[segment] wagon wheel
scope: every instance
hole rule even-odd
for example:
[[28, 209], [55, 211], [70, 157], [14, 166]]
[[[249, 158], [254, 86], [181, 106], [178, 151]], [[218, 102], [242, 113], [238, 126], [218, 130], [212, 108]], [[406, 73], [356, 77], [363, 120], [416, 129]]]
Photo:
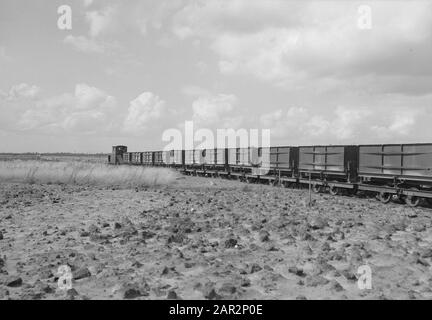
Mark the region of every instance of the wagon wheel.
[[379, 193], [377, 198], [381, 201], [381, 202], [386, 204], [390, 202], [392, 198], [392, 194], [390, 193], [383, 192]]
[[334, 196], [338, 195], [339, 193], [340, 195], [340, 189], [338, 187], [334, 186], [330, 186], [329, 191], [330, 194]]
[[[410, 195], [405, 197], [405, 203], [411, 207], [416, 207], [420, 204], [421, 198], [417, 196], [414, 196]], [[410, 190], [414, 191], [418, 191], [418, 189], [416, 188], [410, 188]]]
[[315, 193], [321, 193], [322, 191], [322, 186], [317, 184], [314, 184], [312, 187], [312, 191]]

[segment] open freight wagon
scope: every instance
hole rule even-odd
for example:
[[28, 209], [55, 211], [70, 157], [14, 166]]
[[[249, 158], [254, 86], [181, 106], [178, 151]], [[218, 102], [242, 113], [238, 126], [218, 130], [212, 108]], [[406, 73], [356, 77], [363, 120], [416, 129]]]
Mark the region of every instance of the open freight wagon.
[[358, 147], [349, 145], [338, 145], [336, 146], [331, 145], [327, 146], [299, 146], [299, 160], [298, 171], [300, 183], [309, 183], [309, 179], [313, 185], [314, 192], [322, 192], [324, 187], [329, 187], [332, 194], [337, 194], [343, 189], [356, 189], [354, 184], [357, 180], [358, 152]]
[[379, 195], [379, 199], [385, 203], [389, 202], [394, 195], [405, 201], [409, 206], [415, 206], [419, 204], [421, 198], [432, 199], [432, 144], [393, 144], [371, 145], [359, 145], [359, 163], [358, 176], [359, 180], [358, 189], [368, 191], [376, 191]]

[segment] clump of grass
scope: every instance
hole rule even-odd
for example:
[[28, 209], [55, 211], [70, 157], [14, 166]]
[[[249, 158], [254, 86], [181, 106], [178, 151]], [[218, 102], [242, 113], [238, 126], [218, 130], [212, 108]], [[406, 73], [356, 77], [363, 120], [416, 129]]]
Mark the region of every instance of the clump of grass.
[[244, 184], [246, 185], [242, 186], [241, 190], [244, 192], [250, 192], [254, 189], [248, 184]]
[[123, 186], [130, 187], [143, 186], [164, 185], [171, 184], [178, 176], [177, 172], [167, 168], [153, 168], [138, 166], [114, 166], [101, 163], [79, 162], [55, 162], [33, 161], [25, 161], [18, 160], [14, 161], [0, 161], [0, 181], [13, 182], [17, 182], [33, 184], [37, 183], [44, 184], [69, 184], [80, 185]]

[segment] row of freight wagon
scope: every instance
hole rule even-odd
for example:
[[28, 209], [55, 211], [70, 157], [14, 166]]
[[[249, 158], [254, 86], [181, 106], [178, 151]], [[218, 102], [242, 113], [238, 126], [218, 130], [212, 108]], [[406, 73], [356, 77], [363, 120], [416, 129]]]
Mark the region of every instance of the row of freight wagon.
[[259, 148], [223, 148], [196, 150], [146, 151], [148, 152], [127, 152], [127, 147], [123, 146], [114, 146], [109, 162], [113, 164], [129, 164], [178, 167], [191, 168], [214, 169], [222, 169], [245, 172], [250, 171], [254, 168], [276, 165], [278, 169], [283, 171], [290, 170], [297, 165], [291, 162], [297, 157], [291, 154], [297, 150], [291, 147]]
[[298, 147], [284, 146], [261, 148], [224, 148], [200, 150], [184, 150], [133, 152], [127, 152], [127, 146], [114, 146], [109, 162], [113, 164], [127, 164], [161, 166], [166, 166], [179, 168], [187, 172], [236, 176], [249, 181], [256, 180], [266, 180], [272, 183], [288, 184], [293, 183], [311, 183], [315, 192], [320, 192], [327, 188], [333, 195], [346, 191], [355, 192], [359, 190], [376, 193], [382, 202], [389, 202], [393, 196], [397, 196], [411, 206], [416, 206], [424, 199], [432, 200], [432, 144], [389, 144], [381, 145], [303, 146]]

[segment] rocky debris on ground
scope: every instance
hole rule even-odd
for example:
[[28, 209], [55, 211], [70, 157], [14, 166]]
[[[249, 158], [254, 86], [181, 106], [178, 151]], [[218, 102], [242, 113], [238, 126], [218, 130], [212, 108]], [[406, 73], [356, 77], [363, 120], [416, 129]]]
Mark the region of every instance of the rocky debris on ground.
[[90, 277], [91, 275], [91, 273], [88, 268], [84, 267], [85, 268], [81, 268], [76, 271], [73, 272], [73, 276], [74, 280], [78, 280]]
[[79, 295], [78, 291], [74, 288], [73, 288], [66, 290], [66, 294], [67, 298], [72, 300], [76, 299]]
[[270, 236], [269, 232], [265, 230], [261, 230], [259, 233], [259, 240], [262, 242], [266, 242], [270, 240]]
[[208, 282], [204, 284], [204, 285], [200, 283], [196, 284], [194, 288], [202, 293], [203, 297], [208, 300], [218, 300], [222, 299], [222, 296], [217, 292], [215, 283], [211, 282]]
[[302, 268], [299, 268], [295, 266], [291, 266], [293, 267], [289, 267], [288, 271], [293, 274], [298, 275], [296, 276], [302, 277], [306, 276], [306, 275], [303, 270]]
[[170, 300], [181, 300], [181, 298], [177, 295], [176, 291], [172, 290], [170, 290], [167, 295], [167, 299]]
[[238, 240], [233, 237], [229, 237], [229, 238], [225, 240], [224, 244], [227, 249], [231, 248], [235, 248], [237, 246]]
[[345, 290], [344, 289], [342, 285], [337, 281], [335, 280], [331, 280], [330, 282], [330, 286], [331, 290], [333, 290], [337, 292], [341, 292]]
[[330, 282], [329, 281], [329, 280], [319, 275], [308, 275], [305, 279], [305, 285], [311, 287], [323, 286]]
[[250, 274], [258, 272], [262, 270], [262, 268], [259, 264], [255, 263], [251, 264], [249, 268], [249, 272]]
[[123, 299], [134, 299], [140, 297], [148, 296], [149, 294], [149, 287], [147, 283], [140, 284], [138, 283], [128, 283], [123, 286]]
[[21, 277], [17, 276], [11, 276], [6, 279], [5, 284], [8, 287], [20, 287], [23, 283], [23, 281]]
[[[2, 239], [0, 243], [0, 299], [7, 299], [143, 299], [269, 299], [311, 299], [322, 298], [353, 299], [414, 298], [431, 299], [429, 269], [432, 262], [431, 218], [432, 210], [428, 207], [415, 208], [416, 215], [408, 214], [412, 209], [395, 202], [385, 205], [369, 197], [332, 197], [326, 194], [313, 195], [314, 206], [303, 206], [301, 202], [308, 199], [308, 191], [249, 184], [247, 193], [241, 190], [242, 184], [235, 181], [218, 180], [212, 186], [205, 178], [185, 177], [170, 186], [129, 188], [118, 187], [0, 184], [0, 215]], [[75, 292], [63, 293], [57, 289], [58, 267], [65, 264], [71, 268]], [[358, 268], [366, 264], [372, 269], [374, 290], [357, 290]], [[12, 275], [21, 279], [14, 286], [6, 286]]]

